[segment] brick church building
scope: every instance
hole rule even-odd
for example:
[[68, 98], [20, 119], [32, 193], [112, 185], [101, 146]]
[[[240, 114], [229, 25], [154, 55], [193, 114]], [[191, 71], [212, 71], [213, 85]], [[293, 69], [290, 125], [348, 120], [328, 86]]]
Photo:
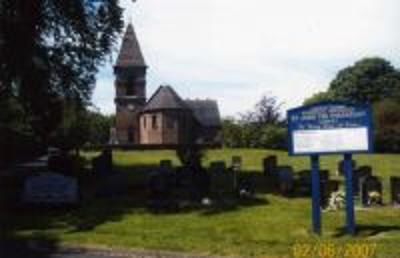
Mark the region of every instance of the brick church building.
[[214, 145], [220, 145], [222, 140], [221, 131], [221, 123], [218, 106], [216, 100], [183, 100], [171, 86], [160, 86], [152, 96], [148, 99], [146, 97], [146, 75], [147, 67], [138, 41], [132, 24], [129, 24], [124, 35], [120, 51], [114, 68], [116, 97], [115, 95], [116, 115], [116, 121], [115, 128], [111, 128], [111, 134], [110, 143], [116, 145], [179, 145], [192, 143]]

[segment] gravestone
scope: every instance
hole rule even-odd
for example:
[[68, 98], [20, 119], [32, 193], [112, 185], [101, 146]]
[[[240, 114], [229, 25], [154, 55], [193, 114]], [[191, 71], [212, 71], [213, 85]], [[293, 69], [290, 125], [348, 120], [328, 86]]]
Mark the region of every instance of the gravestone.
[[226, 171], [226, 163], [223, 161], [213, 161], [215, 162], [211, 162], [210, 166], [210, 170], [214, 171], [218, 173], [222, 173]]
[[221, 197], [226, 194], [230, 194], [234, 192], [235, 190], [234, 180], [234, 175], [230, 169], [230, 171], [226, 169], [226, 166], [224, 161], [215, 161], [217, 162], [212, 162], [210, 165], [211, 187], [211, 192], [219, 197]]
[[113, 169], [112, 154], [112, 150], [110, 149], [104, 149], [100, 155], [96, 157], [92, 160], [92, 169], [93, 173], [100, 175], [108, 175], [112, 173]]
[[361, 187], [361, 202], [363, 206], [369, 206], [379, 204], [380, 206], [383, 202], [382, 201], [382, 184], [379, 178], [375, 176], [367, 176], [363, 181]]
[[66, 176], [57, 173], [47, 172], [39, 175], [31, 176], [25, 179], [22, 196], [22, 201], [27, 204], [48, 205], [60, 205], [77, 204], [79, 200], [79, 193], [78, 182], [76, 178]]
[[176, 207], [176, 201], [173, 195], [173, 191], [176, 185], [176, 175], [172, 171], [168, 169], [168, 165], [162, 164], [164, 165], [151, 175], [149, 183], [150, 193], [150, 207], [156, 210], [170, 209]]
[[234, 171], [240, 171], [242, 166], [242, 157], [240, 156], [233, 156], [232, 158], [232, 162], [231, 166]]
[[161, 160], [159, 166], [160, 170], [167, 172], [171, 172], [173, 170], [172, 161], [170, 160]]
[[272, 178], [276, 177], [277, 169], [277, 156], [273, 155], [272, 155], [263, 159], [263, 169], [264, 175]]
[[[329, 195], [332, 190], [330, 189], [334, 189], [339, 186], [338, 185], [338, 181], [330, 180], [329, 171], [330, 170], [321, 170], [319, 171], [320, 175], [320, 182], [321, 198], [321, 202], [323, 202], [326, 200], [323, 198], [329, 198]], [[299, 177], [298, 182], [298, 190], [299, 194], [306, 196], [309, 196], [311, 193], [311, 171], [309, 170], [303, 170], [298, 173]]]
[[303, 170], [298, 173], [298, 190], [299, 194], [305, 196], [309, 196], [311, 193], [311, 171], [309, 170]]
[[279, 189], [282, 194], [288, 194], [292, 192], [294, 188], [294, 177], [293, 170], [291, 166], [280, 166], [277, 168], [278, 172], [279, 184]]
[[391, 195], [391, 201], [393, 205], [400, 205], [400, 177], [390, 177]]
[[321, 170], [319, 171], [320, 175], [320, 181], [324, 181], [325, 182], [329, 181], [329, 170]]
[[320, 187], [321, 194], [320, 198], [321, 206], [322, 208], [326, 208], [329, 204], [329, 199], [331, 196], [333, 192], [337, 192], [339, 189], [339, 187], [340, 181], [336, 180], [321, 180]]
[[357, 196], [361, 195], [361, 190], [363, 182], [366, 178], [372, 176], [372, 168], [369, 166], [362, 166], [354, 170], [353, 175], [353, 194]]
[[238, 175], [241, 169], [242, 165], [242, 157], [240, 156], [233, 156], [232, 159], [232, 165], [231, 165], [233, 176], [233, 187], [236, 192], [238, 188]]
[[204, 198], [209, 197], [210, 191], [210, 187], [211, 181], [209, 173], [208, 173], [203, 167], [199, 166], [195, 168], [192, 174], [192, 186], [193, 184], [192, 191], [192, 199], [196, 201], [200, 201]]
[[[337, 176], [341, 175], [342, 177], [344, 174], [344, 160], [340, 160], [338, 163], [337, 168]], [[352, 167], [353, 171], [354, 171], [357, 165], [355, 160], [352, 160]]]

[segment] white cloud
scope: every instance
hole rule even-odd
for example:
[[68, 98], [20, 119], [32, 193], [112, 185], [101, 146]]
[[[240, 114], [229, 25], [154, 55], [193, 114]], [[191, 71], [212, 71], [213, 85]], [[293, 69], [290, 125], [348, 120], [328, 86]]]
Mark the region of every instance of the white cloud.
[[[383, 56], [399, 66], [400, 62], [397, 52], [400, 45], [400, 34], [397, 27], [400, 21], [397, 13], [400, 3], [395, 0], [257, 0], [238, 1], [226, 0], [139, 0], [133, 5], [130, 0], [126, 0], [121, 2], [127, 9], [125, 16], [131, 16], [149, 67], [149, 78], [148, 93], [153, 93], [160, 83], [169, 83], [184, 97], [206, 97], [218, 99], [222, 115], [231, 115], [250, 109], [263, 93], [271, 93], [286, 103], [286, 107], [292, 107], [300, 104], [304, 98], [315, 92], [326, 89], [337, 70], [344, 67], [365, 56]], [[99, 80], [94, 100], [103, 110], [109, 112], [113, 111], [113, 88], [112, 80]], [[109, 69], [107, 78], [111, 78], [111, 70]]]

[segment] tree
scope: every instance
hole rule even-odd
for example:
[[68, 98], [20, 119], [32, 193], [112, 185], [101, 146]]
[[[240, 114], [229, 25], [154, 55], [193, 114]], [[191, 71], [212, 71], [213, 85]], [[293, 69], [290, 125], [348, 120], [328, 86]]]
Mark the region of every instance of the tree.
[[88, 121], [89, 127], [89, 133], [88, 137], [87, 142], [88, 143], [92, 145], [98, 145], [107, 144], [109, 140], [110, 134], [110, 128], [115, 124], [114, 119], [115, 121], [115, 116], [113, 115], [105, 115], [101, 113], [92, 111], [88, 111], [87, 114]]
[[239, 147], [241, 147], [241, 126], [236, 122], [234, 118], [229, 117], [227, 118], [222, 119], [222, 123], [223, 141], [224, 146], [232, 148]]
[[363, 103], [372, 103], [394, 95], [399, 96], [400, 84], [400, 71], [396, 70], [387, 60], [375, 57], [377, 58], [365, 58], [357, 62], [352, 66], [346, 68], [340, 71], [339, 72], [334, 80], [330, 83], [329, 91], [335, 99]]
[[310, 97], [304, 100], [303, 105], [309, 105], [314, 104], [320, 102], [329, 101], [334, 100], [333, 94], [331, 92], [327, 91], [328, 92], [319, 92], [314, 94]]
[[118, 0], [78, 1], [39, 0], [32, 1], [23, 0], [0, 0], [0, 73], [0, 95], [15, 97], [21, 104], [29, 120], [27, 120], [36, 134], [43, 140], [48, 139], [49, 132], [56, 128], [62, 119], [64, 101], [72, 101], [83, 107], [89, 103], [94, 84], [98, 66], [104, 62], [106, 57], [111, 51], [122, 29], [122, 10], [118, 4]]
[[387, 99], [382, 101], [375, 103], [373, 107], [374, 119], [374, 131], [375, 145], [377, 150], [383, 152], [400, 152], [400, 114], [399, 112], [400, 108], [400, 104], [399, 100], [391, 99]]
[[255, 111], [249, 112], [251, 119], [249, 119], [250, 121], [255, 122], [259, 124], [275, 124], [279, 123], [280, 119], [280, 109], [282, 105], [282, 103], [278, 103], [276, 97], [270, 96], [265, 96], [265, 95], [261, 97], [261, 98], [256, 104], [254, 110]]
[[222, 126], [224, 137], [224, 145], [228, 147], [264, 148], [282, 148], [285, 144], [286, 133], [285, 133], [283, 120], [281, 119], [280, 108], [282, 104], [277, 101], [275, 97], [262, 96], [261, 98], [254, 107], [254, 109], [240, 115], [240, 119], [236, 120], [232, 118], [227, 118], [223, 120]]

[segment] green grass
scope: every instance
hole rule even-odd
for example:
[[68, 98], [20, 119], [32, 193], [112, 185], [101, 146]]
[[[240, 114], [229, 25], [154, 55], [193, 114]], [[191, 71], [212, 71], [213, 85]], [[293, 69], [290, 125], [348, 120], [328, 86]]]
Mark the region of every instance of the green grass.
[[[344, 224], [344, 212], [331, 212], [323, 213], [323, 236], [319, 238], [310, 233], [310, 219], [311, 207], [309, 198], [287, 198], [274, 194], [258, 193], [259, 202], [239, 205], [234, 208], [212, 212], [202, 209], [196, 209], [166, 214], [155, 214], [148, 211], [143, 201], [146, 193], [134, 184], [128, 194], [119, 197], [99, 199], [85, 203], [79, 209], [67, 212], [51, 212], [44, 215], [39, 212], [4, 214], [0, 217], [2, 223], [7, 223], [7, 234], [22, 238], [39, 238], [44, 236], [66, 243], [131, 248], [138, 248], [179, 251], [203, 254], [231, 255], [249, 257], [291, 257], [293, 244], [300, 242], [308, 242], [314, 244], [319, 240], [341, 246], [358, 241], [370, 241], [378, 244], [376, 257], [395, 258], [400, 257], [400, 210], [389, 206], [355, 212], [360, 231], [358, 236], [353, 238], [339, 234]], [[257, 171], [261, 174], [262, 160], [266, 155], [277, 154], [279, 165], [291, 165], [297, 171], [309, 168], [309, 159], [301, 157], [289, 157], [286, 152], [246, 149], [224, 149], [208, 151], [204, 161], [206, 165], [215, 160], [225, 160], [229, 165], [232, 155], [240, 155], [243, 159], [243, 170], [248, 171]], [[141, 180], [144, 171], [158, 164], [161, 159], [172, 159], [176, 166], [179, 162], [172, 151], [131, 151], [127, 152], [114, 152], [114, 162], [119, 169], [131, 174], [130, 181]], [[380, 155], [356, 155], [357, 165], [371, 165], [375, 174], [381, 176], [384, 182], [385, 202], [389, 203], [389, 175], [400, 175], [400, 155]], [[329, 169], [334, 174], [339, 156], [326, 156], [321, 159], [322, 169]], [[86, 157], [93, 157], [94, 153], [85, 153]]]

